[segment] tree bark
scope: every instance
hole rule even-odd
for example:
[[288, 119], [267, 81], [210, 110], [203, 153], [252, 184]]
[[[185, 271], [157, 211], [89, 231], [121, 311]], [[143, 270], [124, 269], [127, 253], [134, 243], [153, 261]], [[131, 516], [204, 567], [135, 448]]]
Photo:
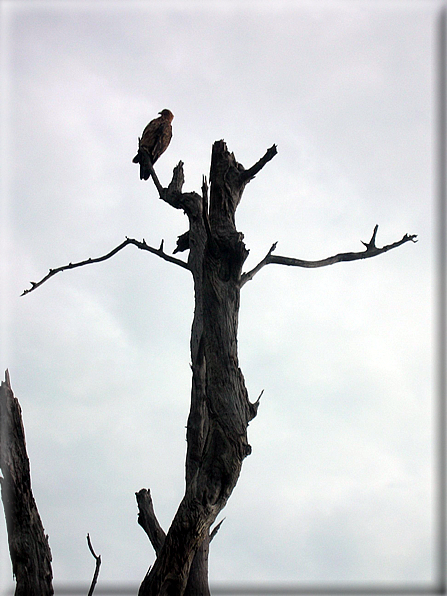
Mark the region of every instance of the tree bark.
[[15, 596], [49, 596], [53, 594], [51, 560], [51, 552], [32, 492], [29, 463], [26, 450], [25, 437], [20, 406], [11, 389], [8, 371], [0, 387], [0, 465], [3, 475], [1, 479], [1, 494], [5, 512], [9, 547], [13, 571], [16, 581]]
[[185, 593], [196, 596], [209, 594], [207, 568], [210, 527], [226, 503], [238, 480], [243, 460], [251, 451], [247, 438], [247, 424], [256, 415], [257, 405], [249, 401], [244, 379], [238, 363], [237, 336], [242, 266], [248, 254], [242, 235], [235, 228], [235, 212], [246, 184], [264, 164], [257, 166], [256, 171], [245, 170], [228, 151], [224, 141], [218, 141], [213, 146], [210, 177], [210, 197], [208, 209], [208, 189], [204, 182], [201, 196], [195, 193], [181, 194], [182, 175], [178, 170], [164, 199], [173, 206], [184, 209], [189, 218], [188, 246], [190, 251], [188, 263], [194, 278], [195, 309], [191, 335], [192, 386], [190, 411], [187, 428], [186, 485], [185, 494], [155, 562], [140, 586], [139, 596], [180, 596]]

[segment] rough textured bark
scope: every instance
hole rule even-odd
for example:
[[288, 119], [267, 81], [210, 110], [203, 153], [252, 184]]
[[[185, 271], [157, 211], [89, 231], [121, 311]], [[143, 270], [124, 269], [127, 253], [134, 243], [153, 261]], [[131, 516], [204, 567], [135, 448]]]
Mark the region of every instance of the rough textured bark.
[[251, 451], [247, 438], [247, 426], [256, 413], [257, 405], [250, 402], [238, 361], [237, 336], [242, 266], [248, 254], [242, 235], [235, 228], [235, 212], [246, 184], [277, 151], [273, 148], [263, 162], [258, 162], [255, 169], [245, 170], [228, 151], [224, 141], [214, 143], [211, 163], [209, 209], [207, 185], [204, 181], [201, 196], [196, 193], [180, 193], [184, 175], [178, 169], [166, 194], [162, 198], [175, 207], [183, 209], [189, 218], [190, 227], [187, 235], [182, 235], [183, 246], [186, 238], [190, 252], [188, 263], [194, 278], [195, 298], [195, 310], [191, 336], [192, 386], [190, 411], [187, 428], [186, 485], [185, 494], [155, 562], [140, 587], [139, 596], [195, 594], [209, 594], [207, 574], [208, 549], [211, 526], [227, 501], [237, 483], [243, 460]]
[[16, 581], [16, 596], [48, 596], [53, 594], [51, 561], [52, 559], [50, 549], [32, 492], [29, 463], [26, 450], [25, 438], [20, 406], [11, 389], [8, 372], [6, 372], [6, 378], [0, 387], [0, 465], [3, 476], [1, 480], [1, 494], [5, 511], [9, 548], [13, 571]]

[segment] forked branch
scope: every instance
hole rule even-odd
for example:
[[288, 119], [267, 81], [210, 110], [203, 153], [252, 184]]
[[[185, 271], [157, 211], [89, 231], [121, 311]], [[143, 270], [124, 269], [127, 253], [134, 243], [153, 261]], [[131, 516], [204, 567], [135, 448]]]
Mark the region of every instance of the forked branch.
[[92, 596], [96, 585], [99, 572], [101, 564], [101, 556], [96, 554], [93, 548], [89, 534], [87, 534], [87, 541], [89, 549], [96, 562], [94, 575], [92, 579], [91, 585], [88, 594], [88, 596]]
[[376, 224], [371, 240], [368, 243], [362, 242], [365, 246], [366, 250], [359, 252], [340, 253], [336, 255], [320, 260], [314, 261], [310, 261], [276, 255], [272, 252], [276, 249], [277, 243], [273, 244], [264, 258], [250, 271], [242, 274], [240, 283], [241, 287], [247, 282], [251, 280], [264, 266], [272, 263], [284, 265], [308, 268], [316, 268], [331, 265], [338, 262], [345, 261], [351, 261], [373, 257], [402, 245], [408, 241], [417, 242], [417, 235], [411, 235], [405, 234], [402, 239], [389, 245], [386, 245], [380, 248], [375, 246], [375, 240], [378, 228]]
[[34, 290], [56, 274], [66, 270], [104, 261], [112, 257], [125, 247], [131, 244], [142, 250], [148, 251], [167, 261], [189, 270], [189, 267], [187, 263], [181, 260], [166, 254], [163, 249], [163, 240], [162, 240], [159, 248], [157, 249], [148, 245], [145, 240], [139, 241], [135, 239], [126, 237], [125, 241], [105, 255], [95, 258], [90, 258], [83, 261], [68, 264], [54, 269], [50, 269], [47, 275], [37, 282], [31, 281], [31, 288], [24, 290], [22, 296]]

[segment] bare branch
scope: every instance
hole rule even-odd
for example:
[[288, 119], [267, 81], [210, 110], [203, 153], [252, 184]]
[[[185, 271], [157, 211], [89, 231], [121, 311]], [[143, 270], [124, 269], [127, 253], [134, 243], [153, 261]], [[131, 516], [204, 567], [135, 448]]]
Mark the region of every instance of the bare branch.
[[164, 188], [161, 184], [149, 159], [147, 165], [157, 189], [160, 199], [177, 209], [183, 209], [188, 214], [198, 212], [198, 205], [201, 203], [202, 199], [198, 193], [192, 192], [183, 193], [182, 189], [184, 182], [183, 162], [181, 161], [174, 167], [172, 179], [167, 188]]
[[225, 520], [227, 518], [223, 518], [213, 529], [210, 534], [210, 542], [211, 542], [218, 532], [222, 524]]
[[185, 180], [184, 176], [183, 165], [184, 165], [182, 161], [178, 161], [180, 162], [174, 167], [173, 171], [173, 175], [171, 181], [168, 186], [168, 188], [164, 190], [163, 194], [160, 194], [160, 198], [175, 208], [178, 209], [182, 208], [181, 198], [182, 196], [182, 188]]
[[151, 495], [149, 489], [142, 489], [136, 493], [136, 498], [139, 510], [138, 521], [139, 524], [144, 530], [148, 536], [157, 556], [161, 549], [165, 540], [166, 535], [159, 523], [155, 515]]
[[270, 248], [267, 254], [252, 270], [241, 275], [241, 287], [247, 282], [251, 280], [255, 276], [257, 272], [270, 262], [269, 259], [272, 253], [276, 249], [277, 243], [276, 241]]
[[181, 193], [185, 178], [184, 179], [184, 174], [183, 167], [184, 163], [180, 160], [178, 164], [175, 167], [173, 171], [173, 176], [171, 181], [168, 187], [168, 191], [173, 194], [174, 193]]
[[87, 541], [89, 549], [96, 561], [95, 571], [94, 574], [88, 594], [88, 596], [92, 596], [93, 593], [96, 585], [99, 572], [101, 564], [101, 557], [100, 555], [96, 555], [93, 549], [90, 538], [89, 534], [87, 534]]
[[152, 178], [159, 194], [160, 198], [162, 198], [163, 199], [165, 194], [165, 190], [162, 186], [156, 174], [150, 159], [149, 160], [149, 156], [147, 156], [147, 164], [146, 164], [150, 172]]
[[241, 287], [248, 281], [249, 281], [266, 265], [271, 263], [308, 268], [316, 268], [331, 265], [338, 262], [345, 261], [351, 261], [373, 257], [390, 250], [396, 248], [409, 241], [416, 242], [417, 235], [411, 235], [405, 234], [402, 239], [389, 245], [386, 245], [381, 248], [376, 247], [375, 242], [378, 226], [376, 225], [371, 239], [369, 243], [362, 242], [366, 247], [366, 251], [358, 252], [341, 253], [318, 261], [310, 261], [281, 256], [272, 254], [276, 247], [276, 243], [272, 246], [266, 256], [257, 266], [247, 273], [242, 274], [240, 283]]
[[257, 173], [277, 154], [277, 147], [274, 143], [274, 145], [268, 149], [263, 157], [256, 163], [250, 168], [241, 172], [241, 179], [246, 182], [254, 178]]
[[95, 258], [90, 258], [81, 262], [71, 263], [54, 269], [50, 269], [47, 275], [38, 282], [31, 281], [31, 288], [24, 290], [22, 296], [31, 292], [40, 286], [49, 279], [58, 273], [66, 270], [104, 261], [112, 257], [128, 245], [132, 244], [138, 247], [139, 249], [148, 251], [167, 261], [189, 270], [189, 267], [187, 263], [181, 260], [166, 254], [163, 249], [163, 240], [161, 243], [160, 247], [157, 249], [148, 245], [144, 239], [141, 241], [127, 237], [121, 244], [105, 255]]

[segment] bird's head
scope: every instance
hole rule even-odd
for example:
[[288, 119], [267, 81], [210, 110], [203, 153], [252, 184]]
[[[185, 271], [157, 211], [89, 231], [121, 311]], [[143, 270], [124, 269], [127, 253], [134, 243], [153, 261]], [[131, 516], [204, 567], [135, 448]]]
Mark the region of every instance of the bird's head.
[[173, 120], [174, 116], [171, 111], [167, 109], [164, 109], [160, 112], [159, 113], [162, 117], [170, 122]]

